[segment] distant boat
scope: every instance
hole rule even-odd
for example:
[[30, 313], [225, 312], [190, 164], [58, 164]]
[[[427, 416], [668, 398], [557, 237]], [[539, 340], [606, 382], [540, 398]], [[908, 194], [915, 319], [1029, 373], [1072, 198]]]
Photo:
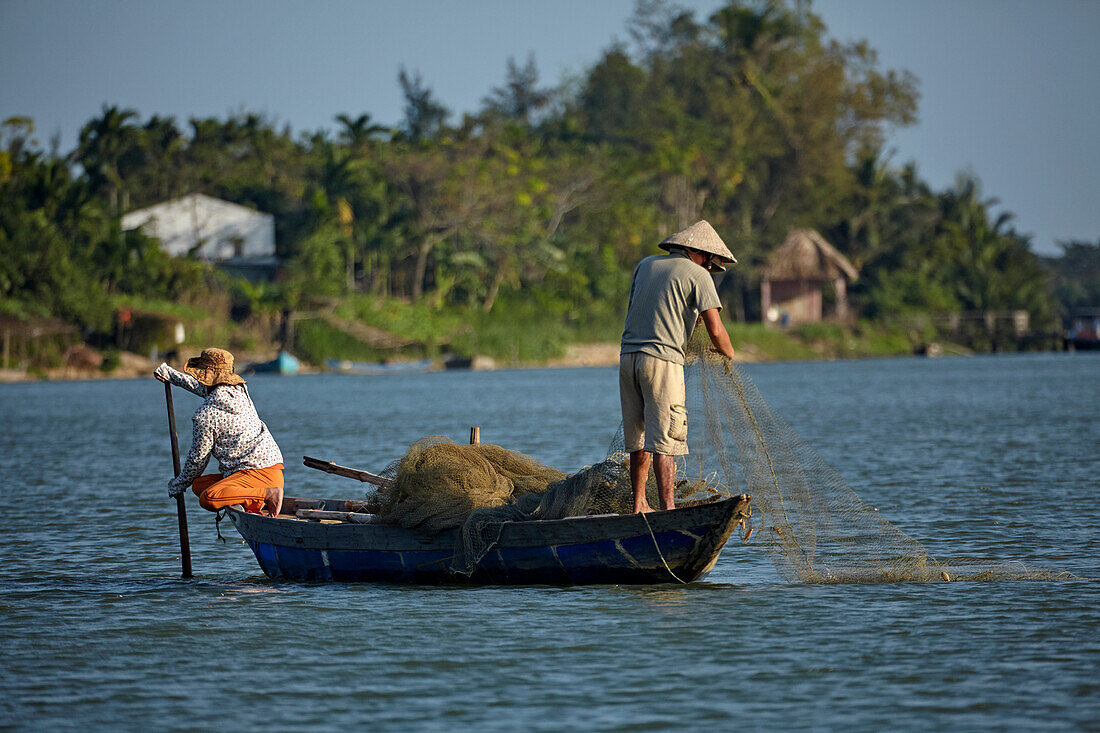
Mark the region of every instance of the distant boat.
[[335, 371], [344, 373], [373, 375], [423, 373], [428, 371], [434, 366], [434, 362], [431, 358], [407, 362], [366, 362], [346, 360], [329, 359], [325, 361], [329, 369]]
[[1070, 329], [1065, 333], [1064, 346], [1067, 351], [1076, 349], [1087, 350], [1100, 349], [1100, 307], [1074, 309], [1070, 315]]
[[294, 375], [298, 373], [300, 368], [300, 361], [290, 353], [285, 351], [280, 351], [278, 355], [274, 360], [267, 362], [251, 364], [245, 371], [250, 371], [254, 373], [273, 373], [283, 375]]

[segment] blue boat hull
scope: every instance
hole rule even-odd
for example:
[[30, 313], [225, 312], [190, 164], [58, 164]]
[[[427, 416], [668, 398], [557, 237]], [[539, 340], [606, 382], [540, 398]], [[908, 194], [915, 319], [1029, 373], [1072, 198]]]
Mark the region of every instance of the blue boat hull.
[[454, 533], [435, 536], [420, 535], [393, 527], [344, 523], [320, 523], [288, 518], [268, 518], [231, 510], [232, 520], [253, 551], [262, 570], [269, 577], [302, 581], [518, 584], [634, 584], [699, 580], [711, 569], [748, 502], [737, 497], [710, 504], [650, 514], [647, 521], [638, 515], [606, 516], [505, 524], [498, 544], [483, 557], [471, 576], [457, 575], [448, 570], [454, 552]]
[[280, 352], [276, 359], [268, 362], [250, 365], [247, 370], [256, 373], [274, 373], [282, 375], [293, 375], [297, 374], [300, 368], [300, 363], [298, 359], [288, 352]]

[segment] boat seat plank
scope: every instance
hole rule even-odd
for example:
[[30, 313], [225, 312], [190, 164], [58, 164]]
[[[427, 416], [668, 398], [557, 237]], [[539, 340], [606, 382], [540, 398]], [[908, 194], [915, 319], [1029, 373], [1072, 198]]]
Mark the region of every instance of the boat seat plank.
[[376, 518], [374, 514], [359, 512], [304, 509], [298, 509], [295, 513], [296, 518], [314, 521], [323, 521], [321, 520], [347, 522], [361, 524], [375, 524]]
[[376, 513], [379, 508], [379, 502], [373, 501], [334, 499], [309, 499], [289, 497], [285, 497], [282, 512], [292, 516], [299, 510], [321, 510], [366, 513]]

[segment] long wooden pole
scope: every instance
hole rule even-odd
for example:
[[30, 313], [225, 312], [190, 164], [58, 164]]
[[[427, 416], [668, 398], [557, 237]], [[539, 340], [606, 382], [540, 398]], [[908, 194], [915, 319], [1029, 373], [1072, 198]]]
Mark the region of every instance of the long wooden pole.
[[[182, 578], [192, 578], [192, 572], [186, 512], [184, 501], [184, 496], [181, 494], [176, 497], [180, 544], [181, 550]], [[164, 382], [170, 435], [173, 460], [174, 476], [179, 476], [181, 468], [172, 394], [171, 389], [171, 382]]]
[[307, 456], [303, 456], [303, 462], [305, 466], [333, 474], [356, 479], [360, 481], [370, 483], [380, 487], [389, 488], [394, 485], [394, 480], [365, 471], [338, 465], [330, 461], [325, 461]]

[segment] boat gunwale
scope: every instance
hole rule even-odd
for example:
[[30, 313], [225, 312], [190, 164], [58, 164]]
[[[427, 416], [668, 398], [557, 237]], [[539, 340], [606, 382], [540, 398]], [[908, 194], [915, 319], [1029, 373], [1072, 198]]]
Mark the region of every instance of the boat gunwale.
[[[541, 520], [503, 522], [497, 543], [499, 547], [535, 547], [554, 544], [577, 544], [599, 540], [613, 541], [653, 533], [684, 530], [703, 525], [715, 527], [731, 525], [745, 495], [736, 495], [708, 503], [648, 513], [642, 518], [639, 514], [597, 515]], [[406, 551], [453, 547], [460, 529], [448, 530], [434, 535], [385, 524], [311, 521], [288, 516], [270, 517], [246, 513], [241, 509], [230, 506], [230, 517], [239, 533], [246, 539], [301, 548], [332, 549], [378, 549], [384, 551]], [[247, 525], [247, 532], [242, 532], [241, 521]]]
[[[508, 520], [501, 522], [503, 526], [519, 526], [549, 530], [580, 524], [595, 523], [606, 524], [638, 522], [639, 513], [623, 514], [605, 514], [576, 516], [552, 519]], [[742, 494], [717, 499], [712, 501], [666, 510], [655, 510], [645, 515], [647, 521], [663, 524], [672, 517], [683, 518], [689, 513], [711, 513], [722, 505], [730, 503], [730, 507], [735, 509], [737, 503], [747, 496]], [[390, 530], [426, 538], [453, 535], [459, 528], [433, 534], [382, 523], [368, 523], [346, 522], [328, 520], [322, 525], [330, 528], [341, 526]], [[282, 514], [276, 517], [252, 514], [250, 520], [263, 520], [264, 525], [276, 522], [292, 524], [319, 525], [320, 521]], [[331, 502], [347, 501], [330, 499], [312, 500], [293, 497], [285, 497], [292, 500]], [[227, 507], [229, 511], [241, 515], [247, 514], [240, 506]], [[365, 512], [353, 512], [359, 514], [370, 515]]]

